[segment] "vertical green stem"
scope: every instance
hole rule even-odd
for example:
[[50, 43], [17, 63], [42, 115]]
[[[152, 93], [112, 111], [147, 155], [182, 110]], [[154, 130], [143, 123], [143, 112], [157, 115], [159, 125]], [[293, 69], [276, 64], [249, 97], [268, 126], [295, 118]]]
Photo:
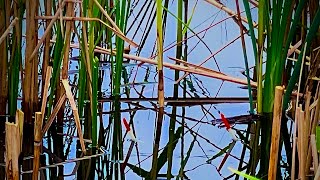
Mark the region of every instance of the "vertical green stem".
[[[120, 99], [120, 89], [122, 73], [123, 65], [122, 67], [123, 59], [124, 45], [124, 41], [120, 38], [116, 36], [116, 50], [117, 48], [116, 57], [116, 61], [113, 73], [113, 91], [112, 93], [114, 97], [114, 102], [113, 106], [114, 110], [114, 118], [113, 127], [114, 131], [113, 133], [112, 156], [113, 160], [117, 161], [123, 159], [123, 152], [122, 137], [121, 118], [121, 114], [120, 110], [121, 106]], [[116, 23], [122, 32], [126, 32], [125, 31], [127, 20], [127, 0], [119, 0], [115, 5], [116, 19]], [[120, 167], [119, 163], [114, 164], [115, 170], [115, 179], [124, 179], [123, 173], [119, 178], [120, 171]]]
[[[178, 12], [178, 16], [177, 17], [181, 20], [177, 20], [177, 29], [176, 33], [177, 39], [176, 41], [180, 43], [177, 44], [176, 51], [176, 57], [177, 59], [181, 59], [182, 55], [182, 42], [181, 44], [182, 38], [182, 20], [182, 14], [183, 4], [183, 0], [178, 0], [177, 3]], [[175, 122], [175, 117], [177, 113], [177, 108], [178, 107], [174, 106], [172, 108], [172, 115], [174, 115], [170, 118], [169, 133], [169, 142], [171, 142], [174, 140]], [[168, 150], [168, 162], [167, 175], [167, 179], [171, 179], [171, 175], [173, 152], [174, 150], [172, 144], [173, 143], [169, 143]], [[174, 84], [173, 94], [173, 98], [177, 100], [179, 92], [179, 88], [178, 84]], [[179, 71], [177, 70], [175, 70], [175, 80], [177, 81], [179, 78]], [[176, 64], [180, 64], [181, 63], [176, 62]]]
[[156, 122], [156, 130], [154, 143], [153, 152], [152, 166], [150, 176], [151, 174], [151, 179], [154, 180], [157, 178], [157, 172], [158, 155], [159, 145], [161, 134], [163, 117], [164, 113], [164, 91], [163, 70], [163, 35], [162, 14], [162, 10], [163, 12], [162, 6], [162, 2], [161, 0], [157, 0], [156, 3], [157, 34], [157, 39], [158, 59], [158, 101], [159, 105], [158, 118]]

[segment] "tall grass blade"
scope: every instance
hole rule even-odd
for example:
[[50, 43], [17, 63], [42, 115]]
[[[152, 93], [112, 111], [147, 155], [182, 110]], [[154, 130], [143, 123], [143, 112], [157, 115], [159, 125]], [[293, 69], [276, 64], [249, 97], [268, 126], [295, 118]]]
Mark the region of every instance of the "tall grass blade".
[[[177, 59], [181, 59], [182, 55], [182, 42], [181, 44], [183, 32], [182, 31], [182, 21], [177, 21], [177, 25], [176, 36], [178, 44], [177, 43], [176, 50], [176, 57]], [[174, 139], [175, 124], [176, 124], [174, 117], [176, 116], [177, 112], [177, 108], [175, 105], [172, 109], [172, 113], [173, 117], [170, 118], [169, 133], [169, 142], [172, 142]], [[168, 175], [167, 179], [170, 179], [172, 167], [173, 156], [173, 152], [174, 150], [171, 144], [170, 144], [168, 148], [168, 162], [167, 175]], [[178, 0], [177, 3], [177, 7], [178, 19], [182, 19], [182, 14], [183, 4], [182, 0]], [[173, 98], [178, 98], [179, 93], [179, 89], [178, 84], [174, 84], [173, 93]], [[179, 78], [179, 71], [177, 70], [175, 70], [175, 80], [176, 82]], [[180, 64], [177, 62], [176, 60], [176, 64]]]
[[158, 117], [156, 123], [155, 136], [153, 150], [152, 166], [151, 173], [151, 179], [153, 180], [157, 179], [157, 175], [158, 153], [159, 145], [161, 134], [162, 128], [162, 124], [164, 112], [164, 88], [163, 67], [163, 36], [162, 13], [163, 9], [162, 2], [161, 0], [157, 0], [156, 3], [156, 18], [157, 36], [158, 64], [158, 107], [159, 105]]
[[92, 71], [92, 138], [92, 146], [95, 147], [97, 146], [98, 139], [97, 122], [97, 118], [98, 94], [98, 69], [99, 63], [98, 65], [99, 60], [96, 56], [93, 61], [92, 68], [93, 68]]

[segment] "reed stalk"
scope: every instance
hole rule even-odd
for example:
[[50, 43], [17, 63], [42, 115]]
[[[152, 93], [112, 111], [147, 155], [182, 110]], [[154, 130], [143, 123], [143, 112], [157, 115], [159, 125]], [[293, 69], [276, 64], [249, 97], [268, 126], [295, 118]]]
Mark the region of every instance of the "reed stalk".
[[[64, 39], [64, 43], [63, 50], [61, 53], [62, 62], [61, 77], [58, 78], [60, 79], [67, 79], [69, 78], [68, 74], [69, 66], [69, 58], [71, 50], [70, 47], [71, 35], [73, 23], [70, 21], [66, 21], [65, 24], [62, 18], [62, 12], [63, 14], [62, 4], [61, 0], [60, 0], [58, 4], [59, 4], [60, 14], [60, 20], [61, 32], [62, 36]], [[54, 136], [58, 136], [57, 135], [56, 133], [63, 133], [63, 128], [62, 128], [64, 123], [63, 120], [65, 116], [65, 102], [64, 100], [57, 115], [56, 131], [57, 132], [52, 135]], [[53, 137], [54, 150], [53, 150], [56, 155], [61, 158], [64, 159], [63, 144], [63, 139], [62, 137], [55, 137], [54, 139]], [[72, 2], [66, 2], [65, 13], [66, 15], [71, 17], [74, 16], [74, 3]], [[65, 93], [65, 89], [61, 86], [60, 81], [59, 82], [57, 86], [56, 97], [60, 97], [61, 96]], [[59, 169], [58, 178], [59, 178], [63, 177], [64, 167], [59, 167]]]
[[157, 59], [158, 66], [157, 64], [158, 70], [157, 68], [158, 74], [158, 115], [156, 123], [154, 143], [153, 149], [152, 166], [150, 174], [152, 180], [158, 179], [157, 178], [157, 168], [159, 144], [161, 135], [162, 128], [162, 124], [164, 112], [164, 89], [163, 68], [163, 41], [162, 10], [163, 12], [162, 6], [162, 2], [161, 0], [157, 0], [156, 3], [156, 19], [157, 35], [157, 39], [158, 61]]
[[[62, 66], [62, 79], [68, 79], [69, 61], [70, 46], [70, 42], [72, 27], [72, 23], [71, 21], [67, 21], [65, 27], [65, 33], [64, 35], [66, 47], [64, 49], [63, 61]], [[72, 17], [74, 14], [74, 3], [70, 2], [67, 3], [66, 11], [66, 15]], [[60, 23], [61, 21], [63, 22], [61, 18]], [[61, 31], [63, 29], [62, 27]], [[63, 35], [63, 32], [62, 33]]]
[[34, 151], [33, 168], [33, 175], [32, 179], [34, 180], [38, 180], [39, 178], [39, 177], [40, 157], [42, 141], [42, 130], [41, 132], [43, 122], [42, 117], [42, 116], [41, 112], [36, 112], [35, 115], [34, 133]]
[[[265, 26], [265, 14], [266, 16], [265, 0], [261, 0], [259, 1], [258, 10], [258, 20], [259, 24], [258, 29], [257, 52], [256, 63], [257, 85], [257, 112], [258, 114], [262, 114], [262, 110], [263, 96], [263, 83], [262, 85], [263, 77], [262, 73], [263, 55], [264, 38]], [[253, 151], [253, 152], [250, 158], [250, 163], [251, 167], [248, 168], [247, 172], [249, 172], [254, 175], [255, 174], [256, 164], [257, 166], [259, 160], [257, 151]], [[255, 134], [252, 139], [253, 145], [253, 149], [258, 149], [260, 130], [260, 122], [255, 123], [255, 130], [254, 134]]]
[[46, 123], [42, 130], [42, 135], [44, 135], [49, 129], [52, 123], [56, 117], [56, 116], [60, 110], [65, 101], [66, 97], [66, 96], [64, 93], [57, 101], [56, 105], [55, 106]]
[[310, 121], [311, 113], [310, 109], [311, 93], [307, 87], [306, 93], [307, 91], [306, 95], [305, 112], [305, 125], [306, 123], [305, 130], [305, 137], [308, 138], [310, 137], [310, 141], [306, 141], [306, 147], [307, 145], [306, 152], [306, 162], [305, 173], [308, 174], [309, 174], [312, 158], [312, 153], [311, 136], [310, 127], [311, 123]]
[[305, 151], [306, 153], [305, 149], [306, 147], [304, 146], [306, 141], [304, 135], [305, 129], [304, 122], [305, 120], [304, 115], [304, 111], [300, 108], [299, 114], [299, 118], [297, 123], [298, 125], [298, 147], [299, 165], [299, 179], [305, 180], [306, 179], [305, 168], [305, 156], [306, 158]]
[[84, 143], [82, 130], [80, 121], [77, 107], [75, 103], [74, 97], [73, 97], [70, 86], [69, 87], [69, 82], [63, 78], [62, 83], [65, 90], [66, 96], [68, 98], [71, 108], [73, 112], [74, 117], [74, 121], [75, 121], [78, 134], [78, 136], [80, 140], [81, 148], [83, 153], [85, 154], [86, 152], [85, 144]]
[[256, 63], [256, 67], [254, 68], [257, 68], [258, 62], [257, 55], [258, 51], [257, 50], [257, 46], [256, 37], [254, 31], [254, 27], [251, 13], [249, 4], [248, 0], [243, 0], [243, 2], [245, 10], [248, 20], [249, 30], [250, 36], [252, 43], [253, 50], [255, 62]]
[[250, 114], [254, 114], [253, 102], [252, 91], [251, 85], [250, 82], [251, 81], [250, 77], [248, 61], [247, 53], [246, 48], [244, 36], [244, 31], [242, 23], [240, 19], [240, 9], [238, 0], [236, 0], [237, 12], [238, 17], [239, 21], [238, 21], [240, 29], [241, 39], [242, 44], [242, 48], [244, 59], [246, 75], [248, 87], [248, 95], [250, 103], [249, 102], [250, 108]]
[[19, 131], [19, 127], [17, 123], [12, 123], [6, 122], [5, 125], [6, 135], [5, 139], [6, 153], [6, 178], [11, 180], [19, 180], [20, 176], [19, 171], [19, 163], [18, 161], [21, 150], [20, 143], [21, 139]]
[[269, 169], [268, 178], [269, 180], [273, 180], [277, 179], [278, 160], [279, 150], [281, 122], [282, 108], [282, 103], [284, 88], [280, 86], [277, 86], [275, 92], [274, 110], [273, 113], [272, 133], [271, 142], [270, 152]]
[[313, 165], [314, 171], [314, 176], [316, 173], [315, 169], [316, 170], [317, 170], [319, 166], [319, 159], [317, 151], [316, 143], [316, 139], [315, 134], [311, 134], [310, 139], [310, 141], [312, 152]]
[[38, 1], [34, 1], [28, 0], [30, 1], [26, 1], [26, 34], [28, 34], [26, 37], [26, 44], [25, 61], [24, 63], [25, 67], [24, 71], [23, 92], [23, 101], [22, 106], [25, 113], [25, 121], [28, 123], [32, 123], [32, 113], [36, 111], [38, 102], [38, 60], [37, 56], [31, 57], [32, 53], [35, 48], [37, 44], [37, 39], [38, 35], [37, 32], [38, 30], [37, 25], [37, 21], [34, 17], [38, 15]]
[[53, 57], [52, 70], [53, 68], [51, 82], [50, 81], [51, 86], [50, 95], [49, 94], [48, 108], [47, 117], [49, 117], [51, 112], [54, 100], [55, 100], [54, 95], [56, 94], [57, 86], [58, 85], [60, 84], [59, 80], [60, 78], [60, 74], [63, 54], [64, 54], [64, 49], [63, 40], [64, 42], [62, 35], [61, 28], [60, 24], [57, 24], [55, 33], [56, 35], [57, 41], [54, 46], [53, 49]]
[[[48, 32], [49, 36], [49, 37], [46, 38], [44, 42], [43, 56], [42, 65], [42, 82], [44, 82], [46, 80], [47, 68], [49, 66], [50, 58], [50, 52], [51, 48], [50, 47], [50, 42], [52, 30]], [[52, 1], [45, 1], [45, 15], [49, 16], [50, 15], [52, 14]], [[46, 21], [46, 28], [48, 28], [50, 21]], [[42, 108], [41, 111], [43, 118], [45, 115], [45, 113]], [[42, 87], [42, 91], [40, 92], [44, 92], [45, 85], [43, 83]], [[52, 70], [52, 64], [51, 66], [51, 72]], [[50, 73], [50, 77], [51, 79], [51, 75]], [[51, 28], [49, 29], [51, 30]]]
[[[177, 113], [177, 107], [173, 105], [172, 110], [172, 114], [174, 116], [170, 118], [169, 133], [169, 141], [170, 143], [168, 147], [168, 162], [167, 175], [167, 179], [171, 179], [172, 164], [173, 158], [173, 154], [174, 148], [173, 150], [172, 142], [174, 139], [175, 125], [176, 125], [175, 121], [175, 117]], [[181, 44], [183, 32], [182, 31], [182, 21], [177, 21], [176, 39], [178, 39], [175, 41], [179, 42], [176, 47], [176, 59], [181, 59], [182, 55], [182, 42]], [[177, 17], [182, 20], [182, 16], [183, 4], [182, 0], [178, 0], [177, 3], [177, 13], [178, 13]], [[177, 99], [179, 95], [179, 88], [178, 84], [174, 84], [173, 91], [173, 98]], [[179, 78], [179, 71], [175, 69], [175, 80], [176, 82]], [[175, 64], [180, 64], [177, 60]]]
[[[93, 141], [92, 145], [95, 147], [97, 146], [97, 108], [96, 110], [97, 105], [95, 100], [93, 100], [97, 98], [97, 91], [96, 87], [97, 83], [97, 76], [94, 65], [95, 57], [94, 58], [95, 38], [95, 33], [96, 23], [94, 22], [89, 22], [88, 35], [88, 47], [89, 45], [88, 51], [89, 61], [87, 62], [88, 64], [88, 69], [90, 66], [91, 70], [91, 78], [89, 82], [89, 89], [91, 86], [91, 92], [93, 93], [89, 93], [90, 105], [91, 116], [89, 120], [89, 124], [91, 124], [91, 133], [89, 137], [91, 137]], [[88, 10], [87, 10], [89, 18], [94, 18], [96, 15], [94, 7], [94, 2], [92, 1], [88, 1]]]
[[22, 152], [23, 136], [24, 115], [24, 114], [21, 110], [17, 110], [16, 113], [15, 121], [13, 123], [5, 122], [5, 129], [6, 133], [5, 138], [5, 142], [6, 154], [5, 152], [6, 160], [5, 166], [6, 170], [6, 174], [2, 174], [8, 179], [16, 180], [20, 179], [19, 161], [20, 153]]
[[[115, 40], [116, 44], [116, 48], [117, 50], [115, 60], [115, 64], [112, 68], [112, 94], [114, 98], [113, 108], [114, 112], [113, 117], [113, 129], [112, 152], [112, 160], [117, 161], [123, 159], [123, 145], [121, 140], [122, 138], [121, 121], [121, 117], [120, 106], [121, 108], [120, 100], [121, 94], [120, 90], [122, 70], [123, 66], [122, 67], [123, 62], [124, 54], [123, 56], [124, 50], [124, 40], [117, 36]], [[120, 0], [115, 6], [115, 23], [113, 23], [112, 19], [106, 16], [110, 23], [120, 32], [125, 32], [127, 21], [127, 16], [128, 12], [127, 5], [131, 3], [124, 0]], [[114, 173], [116, 179], [123, 179], [124, 175], [120, 173], [121, 168], [119, 163], [114, 163], [114, 169], [115, 175]]]
[[[180, 162], [181, 166], [179, 171], [179, 175], [180, 179], [184, 179], [183, 175], [184, 169], [186, 164], [184, 158], [184, 149], [185, 139], [183, 135], [181, 138], [181, 152], [180, 150], [181, 160]], [[188, 58], [188, 35], [186, 30], [184, 33], [184, 40], [185, 38], [183, 55], [184, 57], [184, 61], [187, 62]], [[184, 2], [184, 22], [187, 23], [188, 21], [188, 8], [189, 2], [190, 1], [186, 0]], [[187, 84], [186, 79], [184, 79], [183, 84], [183, 98], [186, 98], [187, 92]], [[186, 107], [182, 107], [182, 111], [181, 113], [182, 117], [181, 122], [183, 124], [185, 124]], [[185, 129], [183, 125], [180, 133], [185, 134]]]
[[13, 33], [11, 37], [11, 42], [12, 42], [10, 50], [10, 56], [8, 70], [8, 109], [10, 116], [14, 116], [16, 113], [17, 108], [17, 104], [19, 85], [19, 76], [22, 71], [21, 72], [22, 54], [22, 21], [23, 15], [25, 11], [25, 6], [22, 5], [25, 4], [21, 1], [12, 4], [12, 11], [11, 8], [10, 1], [6, 1], [6, 5], [5, 5], [7, 13], [6, 12], [6, 17], [9, 20], [10, 16], [12, 14], [8, 13], [13, 11], [14, 18], [15, 17], [19, 18], [19, 20], [16, 24], [13, 29]]
[[[249, 99], [250, 103], [249, 102], [250, 108], [250, 114], [254, 114], [253, 99], [252, 95], [252, 91], [250, 81], [250, 77], [248, 64], [248, 60], [247, 55], [245, 42], [244, 37], [244, 31], [242, 23], [240, 19], [240, 9], [238, 0], [236, 0], [237, 12], [238, 21], [240, 29], [241, 38], [243, 54], [245, 63], [246, 73], [247, 80], [248, 86]], [[246, 13], [248, 18], [248, 22], [250, 30], [250, 35], [251, 37], [254, 54], [255, 59], [257, 59], [257, 52], [256, 41], [253, 26], [250, 8], [247, 0], [245, 0], [243, 1]], [[241, 155], [241, 160], [240, 160], [238, 168], [242, 168], [242, 165], [245, 153], [246, 148], [244, 145], [243, 148]], [[249, 138], [250, 126], [249, 124], [247, 130], [246, 139], [248, 139]], [[236, 179], [238, 179], [240, 175], [236, 175]], [[252, 160], [252, 158], [250, 158], [250, 160], [249, 165]], [[258, 64], [257, 62], [256, 65]]]

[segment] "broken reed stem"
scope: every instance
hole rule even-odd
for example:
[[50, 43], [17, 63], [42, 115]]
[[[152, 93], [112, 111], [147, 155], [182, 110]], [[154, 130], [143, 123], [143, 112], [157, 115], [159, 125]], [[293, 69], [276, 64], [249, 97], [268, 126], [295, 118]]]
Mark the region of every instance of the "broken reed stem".
[[[247, 85], [247, 81], [244, 79], [240, 79], [236, 78], [226, 75], [223, 74], [210, 72], [193, 68], [187, 67], [180, 65], [173, 64], [164, 62], [163, 65], [165, 67], [175, 70], [183, 71], [185, 72], [192, 73], [209, 77], [216, 78], [222, 80], [240, 84]], [[123, 54], [124, 58], [132, 59], [143, 62], [156, 65], [158, 63], [155, 61], [150, 59], [132, 55], [127, 54]], [[254, 82], [250, 82], [252, 87], [256, 87], [258, 83]]]
[[47, 121], [47, 122], [44, 127], [42, 131], [42, 135], [43, 135], [47, 132], [55, 118], [60, 109], [64, 102], [66, 98], [66, 94], [63, 94], [59, 99], [56, 104], [50, 116]]
[[304, 124], [305, 128], [305, 131], [304, 131], [306, 139], [304, 140], [306, 144], [306, 156], [307, 154], [306, 160], [305, 173], [308, 174], [309, 174], [311, 164], [312, 156], [312, 147], [313, 146], [309, 145], [309, 135], [311, 134], [310, 131], [310, 108], [311, 94], [312, 93], [307, 90], [306, 96], [305, 109], [305, 120]]
[[[297, 145], [297, 136], [296, 138], [297, 131], [298, 131], [302, 131], [301, 130], [298, 124], [299, 123], [301, 107], [298, 107], [299, 97], [301, 80], [302, 76], [303, 65], [300, 69], [300, 74], [298, 84], [297, 96], [296, 101], [296, 108], [295, 119], [293, 137], [292, 156], [291, 176], [291, 180], [294, 180], [295, 178], [295, 162], [296, 150], [297, 148], [299, 152], [298, 153], [299, 162], [302, 162], [301, 161], [301, 152], [299, 139]], [[305, 44], [303, 57], [302, 60], [302, 64], [304, 64], [305, 54], [307, 44]], [[300, 176], [302, 172], [300, 172], [301, 164], [302, 163], [299, 163], [299, 174]], [[298, 135], [301, 137], [299, 132], [298, 133]], [[304, 169], [303, 172], [305, 172]], [[297, 146], [299, 147], [296, 147]]]
[[[182, 65], [178, 65], [165, 62], [163, 62], [163, 67], [166, 67], [175, 70], [177, 70], [192, 73], [209, 77], [216, 78], [222, 80], [240, 84], [247, 85], [247, 80], [245, 79], [240, 79], [236, 78], [226, 75], [219, 73], [215, 73], [198, 69], [187, 67]], [[127, 54], [123, 54], [123, 57], [129, 59], [131, 59], [139, 61], [146, 63], [157, 65], [157, 61], [151, 59], [138, 56], [131, 55]], [[105, 53], [108, 54], [112, 54], [110, 50], [104, 48], [98, 47], [97, 48], [97, 52]], [[253, 87], [257, 87], [257, 83], [255, 82], [250, 82], [251, 86]], [[194, 65], [192, 66], [196, 66], [198, 65]]]
[[20, 175], [19, 174], [19, 165], [18, 161], [20, 152], [20, 143], [19, 130], [17, 124], [13, 123], [6, 122], [5, 126], [6, 134], [6, 140], [5, 144], [6, 148], [6, 176], [8, 180], [18, 180]]
[[38, 180], [40, 163], [40, 155], [41, 147], [42, 133], [41, 131], [43, 122], [42, 120], [42, 116], [41, 112], [36, 112], [35, 115], [34, 133], [34, 150], [33, 167], [33, 172], [32, 179], [34, 180]]
[[16, 115], [15, 120], [17, 125], [18, 123], [19, 128], [20, 142], [20, 150], [22, 150], [23, 135], [24, 119], [24, 114], [19, 108], [16, 112]]
[[[72, 23], [71, 21], [67, 21], [66, 23], [65, 38], [65, 49], [63, 61], [62, 72], [62, 79], [68, 79], [69, 60], [70, 45], [70, 41], [72, 28]], [[68, 3], [67, 5], [67, 9], [66, 14], [67, 16], [71, 16], [71, 18], [74, 14], [74, 3]], [[60, 17], [61, 19], [60, 21], [62, 22], [62, 13]], [[61, 29], [62, 31], [63, 27], [61, 24]], [[62, 0], [59, 0], [59, 5], [60, 3], [60, 1]], [[62, 12], [61, 10], [60, 12]], [[63, 35], [63, 32], [62, 33]]]
[[45, 111], [45, 110], [47, 102], [48, 91], [50, 84], [50, 80], [52, 72], [52, 67], [50, 66], [48, 66], [46, 72], [45, 80], [44, 82], [44, 86], [42, 94], [42, 103], [41, 108], [42, 120], [43, 122]]
[[316, 144], [316, 139], [315, 134], [312, 134], [310, 137], [310, 144], [312, 152], [313, 163], [314, 167], [314, 174], [316, 174], [316, 170], [318, 169], [319, 162], [317, 149]]
[[9, 26], [1, 36], [0, 39], [0, 44], [5, 40], [7, 36], [10, 32], [10, 30], [14, 27], [17, 22], [18, 22], [19, 18], [16, 17], [11, 23]]
[[272, 130], [271, 144], [270, 151], [269, 171], [268, 174], [268, 180], [276, 180], [277, 175], [278, 163], [278, 158], [280, 134], [281, 125], [282, 107], [282, 98], [284, 90], [285, 89], [281, 86], [276, 86], [274, 101], [273, 119]]
[[[247, 80], [245, 79], [241, 79], [229, 76], [219, 72], [219, 73], [212, 71], [205, 70], [202, 68], [192, 68], [181, 65], [178, 65], [170, 63], [164, 62], [162, 66], [170, 69], [182, 71], [184, 72], [196, 74], [208, 77], [210, 77], [222, 80], [244, 85], [247, 85]], [[127, 54], [123, 54], [123, 57], [129, 59], [140, 61], [144, 63], [148, 63], [150, 64], [157, 65], [157, 61], [148, 58]], [[108, 49], [97, 46], [96, 47], [95, 52], [98, 52], [104, 54], [108, 54], [110, 55], [115, 53], [115, 51], [112, 51]], [[252, 81], [250, 83], [252, 87], [257, 87], [257, 83]], [[71, 47], [75, 48], [79, 48], [79, 44], [71, 44]], [[199, 65], [197, 65], [190, 63], [189, 64], [189, 65], [194, 67]], [[51, 41], [54, 42], [56, 41]]]
[[[295, 180], [295, 165], [297, 145], [297, 136], [296, 138], [297, 130], [297, 121], [299, 109], [299, 107], [296, 107], [295, 112], [295, 118], [293, 134], [293, 139], [292, 154], [292, 158], [291, 175], [291, 180]], [[296, 103], [298, 103], [297, 101]]]
[[19, 180], [20, 175], [19, 172], [19, 156], [21, 152], [22, 148], [23, 136], [22, 138], [23, 132], [24, 115], [21, 110], [17, 110], [16, 113], [16, 122], [14, 123], [5, 122], [5, 129], [6, 133], [5, 140], [6, 154], [5, 152], [6, 160], [6, 178], [9, 180]]
[[[298, 54], [301, 54], [301, 51], [298, 49], [294, 49], [294, 52]], [[305, 56], [305, 59], [309, 61], [311, 60], [309, 56]], [[294, 46], [290, 46], [290, 48], [296, 48]]]
[[306, 156], [306, 144], [305, 142], [307, 141], [305, 135], [306, 128], [305, 127], [305, 119], [304, 112], [301, 107], [300, 109], [298, 123], [298, 129], [300, 129], [300, 131], [298, 134], [298, 140], [300, 148], [298, 149], [300, 149], [299, 172], [300, 176], [299, 174], [301, 180], [305, 180], [306, 176], [305, 172]]
[[[184, 72], [196, 74], [204, 76], [218, 79], [244, 85], [247, 85], [247, 80], [245, 79], [241, 79], [229, 76], [222, 73], [216, 73], [212, 71], [209, 71], [201, 69], [188, 67], [181, 65], [172, 64], [172, 63], [163, 62], [163, 67], [169, 68], [169, 69], [182, 71]], [[144, 57], [127, 54], [123, 54], [123, 58], [130, 59], [150, 64], [157, 65], [157, 61], [147, 58]], [[108, 49], [97, 46], [96, 47], [94, 51], [99, 53], [112, 55], [116, 52], [109, 49]], [[79, 44], [71, 44], [70, 47], [75, 48], [79, 48]], [[257, 87], [257, 83], [252, 81], [250, 83], [252, 87]], [[190, 63], [188, 64], [191, 66], [200, 66]], [[56, 42], [53, 40], [51, 40], [51, 42]]]
[[298, 41], [294, 46], [291, 45], [288, 50], [287, 57], [290, 57], [295, 51], [297, 49], [301, 46], [302, 42], [302, 40]]
[[64, 79], [63, 78], [62, 83], [65, 89], [66, 96], [68, 99], [70, 103], [72, 111], [73, 111], [74, 119], [76, 124], [78, 135], [80, 140], [81, 148], [84, 154], [86, 154], [86, 150], [85, 145], [83, 138], [83, 134], [82, 132], [80, 120], [77, 107], [76, 106], [73, 95], [72, 96], [71, 88], [70, 88], [68, 80]]

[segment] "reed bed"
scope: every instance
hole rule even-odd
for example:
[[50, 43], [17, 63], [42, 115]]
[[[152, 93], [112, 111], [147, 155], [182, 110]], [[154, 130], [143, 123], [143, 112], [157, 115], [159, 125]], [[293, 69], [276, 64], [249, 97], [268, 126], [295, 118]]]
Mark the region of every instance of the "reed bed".
[[[197, 1], [180, 0], [171, 1], [82, 0], [18, 1], [2, 0], [0, 4], [0, 142], [0, 171], [0, 179], [62, 179], [68, 176], [80, 179], [130, 179], [135, 176], [154, 180], [159, 178], [178, 179], [200, 178], [199, 169], [206, 168], [211, 179], [238, 179], [242, 176], [249, 179], [304, 179], [320, 177], [319, 154], [319, 118], [320, 98], [319, 85], [320, 9], [318, 0], [271, 0], [248, 0], [224, 2], [215, 0]], [[212, 32], [225, 25], [225, 34], [235, 34], [231, 41], [221, 35], [220, 42]], [[243, 71], [230, 74], [227, 68], [234, 64], [243, 65]], [[228, 134], [219, 144], [216, 137]], [[200, 10], [203, 4], [210, 10]], [[234, 59], [225, 59], [232, 53]], [[232, 93], [245, 95], [238, 98]], [[64, 173], [71, 168], [70, 174]], [[229, 168], [230, 164], [238, 166]], [[220, 14], [223, 18], [217, 20]]]

